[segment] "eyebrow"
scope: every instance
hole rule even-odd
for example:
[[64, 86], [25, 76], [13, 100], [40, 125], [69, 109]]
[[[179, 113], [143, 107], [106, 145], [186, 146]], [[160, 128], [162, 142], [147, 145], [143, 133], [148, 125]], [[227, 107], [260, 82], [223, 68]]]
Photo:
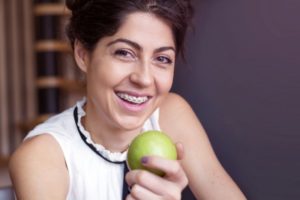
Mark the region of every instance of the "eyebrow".
[[[110, 46], [116, 43], [120, 42], [125, 43], [129, 45], [138, 50], [143, 50], [143, 48], [137, 43], [127, 39], [121, 38], [114, 40], [108, 43], [107, 46]], [[161, 47], [154, 50], [155, 53], [163, 52], [164, 51], [171, 50], [175, 52], [176, 55], [176, 51], [174, 47], [170, 46], [165, 46], [167, 47]]]

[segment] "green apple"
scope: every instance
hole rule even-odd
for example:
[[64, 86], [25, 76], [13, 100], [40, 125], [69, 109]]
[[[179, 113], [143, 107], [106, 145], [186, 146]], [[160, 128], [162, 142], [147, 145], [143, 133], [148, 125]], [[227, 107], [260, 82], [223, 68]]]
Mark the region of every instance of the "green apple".
[[164, 176], [164, 172], [160, 170], [156, 169], [151, 169], [146, 167], [142, 165], [141, 159], [145, 156], [160, 156], [167, 159], [176, 160], [177, 158], [177, 153], [176, 148], [174, 144], [170, 138], [164, 133], [159, 131], [153, 130], [149, 131], [147, 131], [140, 134], [136, 137], [134, 138], [129, 147], [128, 152], [127, 159], [127, 163], [129, 167], [131, 170], [136, 169], [144, 169], [156, 174], [160, 176]]

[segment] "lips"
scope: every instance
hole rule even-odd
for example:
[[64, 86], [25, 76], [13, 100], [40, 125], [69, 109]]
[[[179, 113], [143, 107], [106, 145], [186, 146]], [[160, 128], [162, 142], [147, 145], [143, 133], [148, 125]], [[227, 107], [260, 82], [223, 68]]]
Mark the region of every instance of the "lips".
[[144, 103], [148, 101], [150, 97], [146, 95], [134, 95], [122, 92], [118, 92], [116, 93], [118, 97], [125, 101], [130, 103], [133, 104], [139, 105]]

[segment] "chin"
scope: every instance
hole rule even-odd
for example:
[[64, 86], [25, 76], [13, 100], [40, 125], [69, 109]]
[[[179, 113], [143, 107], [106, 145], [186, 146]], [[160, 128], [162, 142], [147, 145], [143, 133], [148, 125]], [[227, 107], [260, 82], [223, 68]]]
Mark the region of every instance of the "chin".
[[119, 121], [119, 128], [120, 126], [122, 130], [123, 129], [127, 131], [134, 130], [134, 129], [138, 129], [142, 128], [146, 120], [146, 118], [144, 119], [139, 118], [135, 117], [130, 117], [130, 119]]

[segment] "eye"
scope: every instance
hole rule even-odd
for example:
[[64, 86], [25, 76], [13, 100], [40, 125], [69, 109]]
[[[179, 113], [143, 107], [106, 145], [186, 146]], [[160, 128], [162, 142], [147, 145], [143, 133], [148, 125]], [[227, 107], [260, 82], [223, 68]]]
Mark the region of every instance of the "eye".
[[123, 49], [119, 49], [115, 51], [114, 54], [116, 56], [122, 59], [131, 60], [131, 59], [135, 59], [135, 55], [134, 52], [133, 52], [129, 50]]
[[155, 59], [160, 63], [165, 64], [172, 64], [173, 62], [171, 59], [165, 56], [159, 56]]

